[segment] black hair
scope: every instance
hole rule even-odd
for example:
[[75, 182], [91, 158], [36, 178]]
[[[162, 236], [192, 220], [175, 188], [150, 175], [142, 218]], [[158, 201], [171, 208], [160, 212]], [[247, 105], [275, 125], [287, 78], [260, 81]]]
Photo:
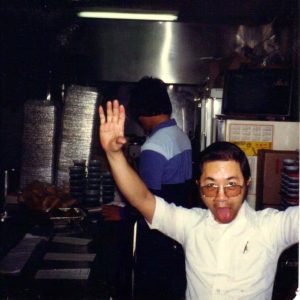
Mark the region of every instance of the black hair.
[[146, 76], [141, 79], [133, 89], [131, 93], [128, 105], [129, 113], [132, 118], [137, 121], [140, 116], [153, 116], [163, 114], [171, 115], [172, 111], [172, 107], [170, 99], [168, 94], [166, 85], [161, 79], [149, 77]]
[[236, 145], [232, 143], [228, 142], [215, 142], [209, 146], [200, 153], [199, 168], [199, 174], [198, 179], [202, 174], [203, 170], [203, 166], [206, 162], [217, 161], [226, 161], [233, 160], [239, 163], [245, 182], [249, 180], [251, 176], [251, 172], [249, 163], [247, 157], [243, 151]]

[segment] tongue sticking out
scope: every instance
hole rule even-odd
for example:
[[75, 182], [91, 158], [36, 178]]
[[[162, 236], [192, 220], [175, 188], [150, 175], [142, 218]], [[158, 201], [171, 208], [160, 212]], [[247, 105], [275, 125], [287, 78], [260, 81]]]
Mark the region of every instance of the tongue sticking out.
[[222, 223], [227, 223], [231, 221], [231, 213], [230, 208], [226, 207], [222, 208], [216, 208], [216, 210], [217, 220]]

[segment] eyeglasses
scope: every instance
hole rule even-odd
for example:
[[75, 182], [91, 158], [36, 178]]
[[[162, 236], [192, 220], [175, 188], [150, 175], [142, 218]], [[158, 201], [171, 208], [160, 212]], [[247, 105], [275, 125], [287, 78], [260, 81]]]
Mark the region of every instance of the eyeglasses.
[[[224, 192], [227, 197], [234, 197], [240, 195], [244, 186], [245, 185], [241, 185], [232, 184], [224, 186], [223, 187]], [[201, 186], [200, 188], [203, 195], [207, 197], [217, 197], [217, 196], [219, 192], [220, 186], [218, 186], [214, 184], [207, 184], [209, 185]]]

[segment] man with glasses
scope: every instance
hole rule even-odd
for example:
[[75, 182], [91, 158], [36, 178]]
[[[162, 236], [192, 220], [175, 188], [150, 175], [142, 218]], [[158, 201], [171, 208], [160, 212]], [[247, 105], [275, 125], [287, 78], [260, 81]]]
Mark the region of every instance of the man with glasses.
[[116, 101], [107, 103], [106, 117], [102, 108], [99, 109], [101, 123], [100, 128], [100, 141], [110, 163], [114, 177], [119, 188], [130, 203], [140, 211], [152, 229], [157, 229], [181, 243], [185, 252], [187, 282], [186, 299], [197, 300], [222, 299], [239, 299], [260, 300], [271, 299], [278, 258], [284, 249], [298, 242], [299, 226], [299, 218], [298, 207], [291, 207], [282, 212], [274, 209], [267, 209], [260, 211], [254, 211], [245, 200], [251, 180], [250, 168], [247, 158], [242, 150], [232, 143], [220, 142], [211, 145], [200, 154], [200, 168], [199, 180], [200, 194], [208, 209], [195, 208], [188, 209], [170, 204], [150, 192], [143, 182], [127, 162], [122, 152], [122, 147], [126, 142], [124, 135], [125, 108]]

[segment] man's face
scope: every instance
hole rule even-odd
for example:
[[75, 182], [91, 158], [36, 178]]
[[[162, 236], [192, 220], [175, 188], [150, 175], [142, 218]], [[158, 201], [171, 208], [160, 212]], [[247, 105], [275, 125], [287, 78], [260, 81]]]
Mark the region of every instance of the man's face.
[[[247, 186], [251, 181], [245, 182], [238, 162], [231, 160], [229, 161], [218, 161], [206, 162], [203, 167], [203, 172], [200, 178], [199, 187], [208, 186], [210, 190], [212, 186], [215, 189], [216, 195], [212, 196], [208, 196], [204, 195], [204, 190], [201, 191], [201, 195], [204, 202], [213, 215], [216, 221], [220, 223], [229, 223], [235, 219], [243, 202]], [[210, 194], [212, 192], [206, 192], [206, 194]]]

